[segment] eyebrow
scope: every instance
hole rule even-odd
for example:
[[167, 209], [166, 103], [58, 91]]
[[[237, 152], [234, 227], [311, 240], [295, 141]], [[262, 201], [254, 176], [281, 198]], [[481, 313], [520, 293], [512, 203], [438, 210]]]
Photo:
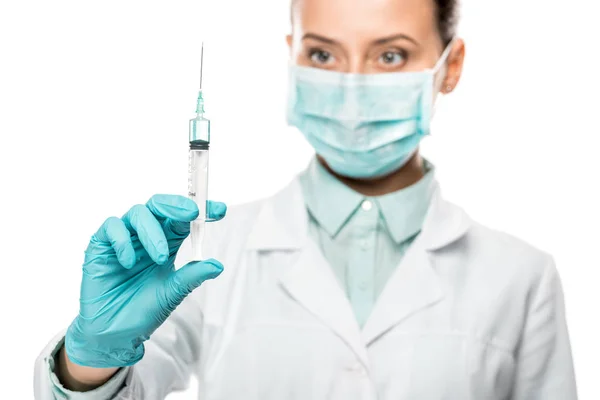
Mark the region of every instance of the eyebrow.
[[328, 44], [335, 45], [339, 45], [340, 43], [334, 40], [317, 34], [311, 33], [307, 33], [303, 35], [302, 40], [309, 39], [317, 40]]
[[397, 40], [402, 39], [409, 41], [418, 46], [418, 42], [416, 40], [409, 36], [404, 34], [396, 34], [391, 36], [390, 36], [379, 39], [376, 40], [371, 43], [375, 45], [380, 45], [385, 44], [389, 42]]
[[[418, 42], [410, 36], [403, 34], [396, 34], [390, 36], [378, 39], [372, 42], [372, 45], [380, 45], [388, 43], [397, 40], [403, 39], [411, 42], [418, 46]], [[340, 43], [335, 40], [317, 34], [311, 33], [306, 33], [302, 38], [302, 40], [308, 39], [312, 39], [320, 41], [328, 44], [335, 45], [340, 45]]]

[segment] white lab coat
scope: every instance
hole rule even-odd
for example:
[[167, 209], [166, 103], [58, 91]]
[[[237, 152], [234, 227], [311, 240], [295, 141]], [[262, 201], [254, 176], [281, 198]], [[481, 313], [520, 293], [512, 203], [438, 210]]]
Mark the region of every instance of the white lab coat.
[[[358, 325], [350, 305], [330, 267], [308, 235], [306, 210], [298, 180], [271, 198], [231, 209], [225, 220], [210, 225], [206, 254], [221, 260], [226, 268], [220, 277], [196, 290], [147, 342], [144, 359], [129, 370], [125, 387], [115, 399], [163, 399], [168, 392], [185, 387], [190, 373], [199, 375], [201, 400], [325, 400], [415, 400], [572, 400], [577, 398], [560, 282], [551, 257], [508, 235], [485, 228], [471, 220], [461, 209], [443, 200], [437, 189], [421, 232], [390, 279], [362, 330]], [[41, 400], [51, 399], [47, 359], [60, 337], [55, 338], [38, 359], [35, 396]]]

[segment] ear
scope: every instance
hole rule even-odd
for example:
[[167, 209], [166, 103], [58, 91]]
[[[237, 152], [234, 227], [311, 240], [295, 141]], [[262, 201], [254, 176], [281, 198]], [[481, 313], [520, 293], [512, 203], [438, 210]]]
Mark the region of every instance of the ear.
[[453, 91], [457, 85], [461, 77], [462, 73], [465, 55], [465, 45], [463, 39], [456, 39], [448, 57], [446, 76], [441, 89], [442, 93], [447, 94]]
[[291, 54], [292, 49], [293, 39], [293, 38], [292, 34], [288, 34], [286, 37], [286, 41]]

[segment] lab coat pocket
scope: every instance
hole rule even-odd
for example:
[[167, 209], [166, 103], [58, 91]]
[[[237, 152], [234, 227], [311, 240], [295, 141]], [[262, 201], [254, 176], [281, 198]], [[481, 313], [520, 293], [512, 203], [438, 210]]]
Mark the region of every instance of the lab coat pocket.
[[237, 329], [223, 348], [221, 355], [212, 367], [213, 372], [210, 377], [210, 391], [214, 398], [249, 399], [325, 399], [336, 383], [332, 379], [340, 369], [340, 358], [344, 360], [349, 357], [347, 348], [332, 334], [321, 326], [277, 321], [256, 321], [255, 323], [242, 326]]
[[394, 333], [373, 344], [370, 352], [375, 365], [387, 365], [388, 369], [377, 371], [377, 386], [383, 398], [437, 400], [479, 400], [484, 399], [497, 400], [506, 399], [510, 382], [513, 366], [511, 358], [504, 352], [467, 333], [459, 332], [441, 332], [439, 333]]
[[470, 399], [487, 399], [502, 400], [509, 399], [513, 384], [515, 368], [515, 359], [509, 347], [501, 342], [494, 339], [477, 339], [471, 340], [467, 350], [467, 372], [466, 379], [469, 384]]

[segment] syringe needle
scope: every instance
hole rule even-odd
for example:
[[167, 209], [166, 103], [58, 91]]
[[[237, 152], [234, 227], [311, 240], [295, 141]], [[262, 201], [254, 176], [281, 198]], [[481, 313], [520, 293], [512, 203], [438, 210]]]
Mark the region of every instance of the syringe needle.
[[204, 102], [202, 90], [203, 72], [203, 59], [204, 45], [202, 41], [201, 48], [201, 53], [200, 74], [200, 84], [197, 101], [196, 110], [197, 115], [202, 115], [204, 112]]
[[203, 66], [203, 43], [202, 41], [201, 50], [201, 57], [200, 74], [200, 86], [199, 88], [200, 92], [202, 90]]

